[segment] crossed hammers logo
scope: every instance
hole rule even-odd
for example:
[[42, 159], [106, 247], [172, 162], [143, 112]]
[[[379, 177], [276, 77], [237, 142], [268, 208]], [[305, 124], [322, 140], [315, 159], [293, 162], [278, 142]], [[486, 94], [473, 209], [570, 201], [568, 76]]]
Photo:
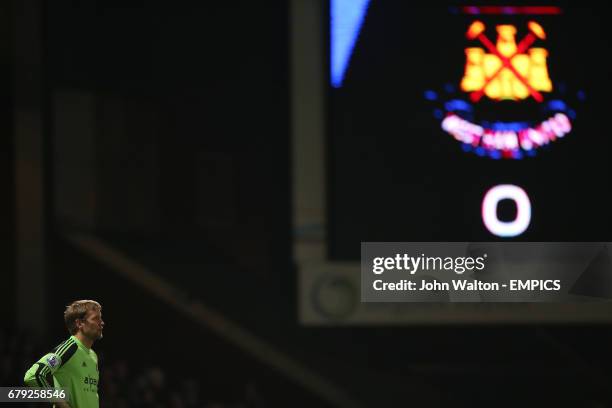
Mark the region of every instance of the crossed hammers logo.
[[511, 61], [514, 56], [524, 53], [537, 39], [545, 39], [546, 35], [542, 27], [537, 23], [532, 21], [528, 23], [529, 33], [521, 40], [513, 54], [508, 56], [502, 54], [492, 42], [484, 35], [485, 25], [480, 21], [475, 21], [470, 26], [466, 34], [467, 38], [472, 39], [478, 39], [486, 48], [490, 53], [496, 55], [501, 62], [501, 66], [489, 77], [485, 79], [483, 86], [477, 91], [471, 93], [470, 98], [475, 102], [479, 101], [485, 92], [487, 85], [501, 73], [505, 69], [510, 70], [515, 76], [519, 80], [523, 83], [533, 98], [538, 102], [542, 102], [543, 98], [542, 94], [532, 87], [529, 82], [514, 66]]

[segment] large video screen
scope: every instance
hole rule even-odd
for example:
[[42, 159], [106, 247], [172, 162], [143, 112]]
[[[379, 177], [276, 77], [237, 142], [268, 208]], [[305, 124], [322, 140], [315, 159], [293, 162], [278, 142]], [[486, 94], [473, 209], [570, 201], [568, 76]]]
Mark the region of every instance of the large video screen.
[[415, 7], [411, 2], [383, 1], [329, 1], [328, 175], [329, 254], [332, 259], [358, 259], [361, 241], [611, 241], [612, 235], [611, 164], [610, 98], [612, 87], [608, 17], [594, 9], [571, 9], [554, 6], [526, 7]]

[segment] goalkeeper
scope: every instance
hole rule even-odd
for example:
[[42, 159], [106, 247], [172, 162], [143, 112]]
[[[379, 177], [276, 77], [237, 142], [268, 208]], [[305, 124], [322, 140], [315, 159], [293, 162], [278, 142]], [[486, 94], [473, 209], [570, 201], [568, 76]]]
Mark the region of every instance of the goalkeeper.
[[78, 300], [69, 305], [64, 313], [64, 319], [68, 330], [71, 336], [52, 351], [44, 356], [27, 371], [24, 378], [25, 385], [32, 387], [52, 387], [65, 389], [69, 395], [69, 403], [56, 401], [55, 406], [59, 408], [99, 408], [98, 385], [99, 380], [98, 359], [96, 354], [92, 348], [94, 342], [102, 338], [104, 325], [101, 314], [101, 305], [97, 302], [90, 300]]

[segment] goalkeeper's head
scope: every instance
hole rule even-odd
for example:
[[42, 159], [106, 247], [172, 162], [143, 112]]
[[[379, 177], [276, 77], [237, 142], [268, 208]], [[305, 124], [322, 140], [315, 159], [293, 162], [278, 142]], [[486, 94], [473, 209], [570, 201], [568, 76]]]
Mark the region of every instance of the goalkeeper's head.
[[91, 300], [79, 300], [68, 305], [64, 313], [64, 318], [67, 328], [71, 335], [75, 335], [79, 334], [92, 343], [97, 340], [103, 338], [103, 333], [104, 323], [101, 312], [102, 307], [98, 302]]

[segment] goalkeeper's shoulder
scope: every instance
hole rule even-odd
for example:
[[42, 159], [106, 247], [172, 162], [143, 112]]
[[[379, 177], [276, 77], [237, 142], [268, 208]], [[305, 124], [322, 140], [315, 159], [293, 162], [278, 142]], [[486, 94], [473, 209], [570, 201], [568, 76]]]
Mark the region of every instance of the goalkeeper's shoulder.
[[51, 367], [54, 371], [60, 368], [66, 364], [74, 354], [77, 350], [78, 346], [74, 338], [70, 337], [55, 347], [51, 352], [46, 354], [41, 360], [46, 360], [42, 362]]
[[76, 351], [78, 347], [74, 339], [70, 338], [57, 345], [51, 352], [44, 355], [27, 370], [24, 376], [24, 383], [26, 386], [41, 387], [51, 386], [53, 384], [51, 376], [69, 361]]

